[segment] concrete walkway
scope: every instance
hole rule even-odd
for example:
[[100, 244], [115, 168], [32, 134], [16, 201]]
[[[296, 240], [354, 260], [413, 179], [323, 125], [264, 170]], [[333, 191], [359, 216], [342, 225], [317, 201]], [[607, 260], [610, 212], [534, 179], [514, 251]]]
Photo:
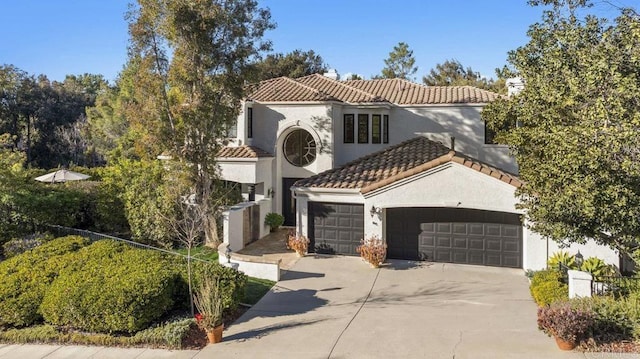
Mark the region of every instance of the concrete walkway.
[[557, 349], [555, 342], [536, 329], [536, 308], [528, 292], [528, 283], [521, 270], [441, 264], [431, 264], [395, 261], [379, 270], [370, 268], [358, 258], [307, 256], [298, 261], [270, 293], [224, 332], [224, 341], [197, 351], [179, 351], [71, 346], [33, 345], [0, 345], [0, 358], [115, 358], [119, 359], [140, 358], [352, 358], [577, 358], [640, 358], [638, 354], [564, 352]]

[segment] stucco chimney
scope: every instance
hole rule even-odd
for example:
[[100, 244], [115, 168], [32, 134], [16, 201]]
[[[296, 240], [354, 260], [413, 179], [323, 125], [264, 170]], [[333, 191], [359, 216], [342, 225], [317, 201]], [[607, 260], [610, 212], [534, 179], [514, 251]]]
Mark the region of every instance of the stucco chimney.
[[513, 77], [515, 78], [510, 78], [506, 80], [506, 84], [508, 92], [508, 96], [510, 97], [519, 93], [524, 89], [524, 80], [520, 77]]
[[335, 69], [329, 69], [328, 72], [324, 73], [324, 76], [330, 78], [334, 80], [339, 80], [340, 76], [339, 75]]

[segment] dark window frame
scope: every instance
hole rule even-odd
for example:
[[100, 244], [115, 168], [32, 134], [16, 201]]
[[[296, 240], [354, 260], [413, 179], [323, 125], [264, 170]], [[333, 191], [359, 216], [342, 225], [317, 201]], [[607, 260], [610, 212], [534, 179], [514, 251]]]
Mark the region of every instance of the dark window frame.
[[[361, 144], [365, 144], [369, 143], [369, 114], [358, 114], [358, 131], [357, 129], [358, 135], [358, 143]], [[366, 135], [364, 134], [366, 131]]]
[[383, 142], [384, 144], [388, 144], [389, 142], [389, 115], [384, 115], [383, 118], [383, 126], [382, 124], [383, 130]]
[[253, 138], [253, 111], [252, 107], [248, 107], [247, 110], [247, 138]]
[[[354, 143], [355, 141], [355, 118], [354, 114], [344, 114], [343, 119], [344, 119], [343, 128], [343, 143]], [[350, 123], [350, 130], [348, 127], [348, 123]]]
[[373, 114], [371, 117], [371, 143], [374, 144], [378, 144], [382, 143], [382, 116], [379, 114]]

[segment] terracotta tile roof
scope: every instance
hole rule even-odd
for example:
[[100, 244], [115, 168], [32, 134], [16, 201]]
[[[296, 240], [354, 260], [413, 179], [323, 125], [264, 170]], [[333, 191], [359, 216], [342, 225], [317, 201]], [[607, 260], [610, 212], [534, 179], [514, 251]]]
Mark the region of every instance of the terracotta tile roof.
[[493, 101], [502, 95], [470, 86], [425, 86], [401, 79], [384, 79], [339, 81], [317, 74], [307, 76], [295, 79], [284, 77], [275, 78], [248, 86], [248, 99], [260, 102], [311, 102], [334, 101], [349, 103], [370, 103], [387, 102], [402, 105], [485, 103]]
[[218, 153], [217, 158], [252, 158], [273, 157], [273, 155], [255, 146], [248, 146], [244, 146], [234, 147], [223, 147]]
[[427, 86], [414, 83], [401, 79], [376, 79], [372, 80], [354, 80], [346, 81], [345, 84], [387, 99], [390, 102], [403, 105], [418, 104], [448, 104], [471, 103], [486, 103], [498, 99], [500, 95], [496, 93], [470, 86]]
[[348, 163], [341, 167], [327, 171], [311, 177], [297, 181], [293, 186], [298, 187], [348, 189], [359, 189], [363, 194], [385, 186], [397, 181], [414, 175], [448, 162], [455, 162], [496, 178], [519, 188], [522, 184], [516, 176], [451, 150], [439, 142], [432, 141], [423, 137], [418, 137], [369, 155]]

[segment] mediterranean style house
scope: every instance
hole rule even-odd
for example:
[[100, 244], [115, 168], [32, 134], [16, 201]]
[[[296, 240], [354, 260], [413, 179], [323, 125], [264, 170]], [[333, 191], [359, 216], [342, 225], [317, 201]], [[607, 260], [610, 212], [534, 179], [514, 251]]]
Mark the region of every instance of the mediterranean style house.
[[[311, 240], [311, 249], [318, 247], [336, 254], [353, 255], [362, 238], [377, 236], [386, 240], [389, 258], [434, 261], [529, 269], [545, 268], [547, 257], [559, 250], [559, 245], [529, 230], [521, 210], [516, 209], [517, 199], [514, 192], [522, 184], [517, 176], [518, 166], [505, 146], [494, 143], [481, 118], [482, 107], [501, 95], [469, 86], [448, 87], [424, 86], [401, 79], [384, 79], [339, 81], [334, 71], [295, 79], [285, 77], [275, 78], [251, 86], [236, 125], [218, 156], [221, 178], [242, 184], [244, 201], [224, 213], [224, 242], [234, 251], [267, 234], [270, 229], [264, 225], [264, 216], [270, 212], [281, 213], [286, 224]], [[568, 250], [575, 254], [579, 249], [585, 257], [596, 256], [619, 266], [619, 255], [608, 248], [589, 243], [585, 245], [574, 245]]]

